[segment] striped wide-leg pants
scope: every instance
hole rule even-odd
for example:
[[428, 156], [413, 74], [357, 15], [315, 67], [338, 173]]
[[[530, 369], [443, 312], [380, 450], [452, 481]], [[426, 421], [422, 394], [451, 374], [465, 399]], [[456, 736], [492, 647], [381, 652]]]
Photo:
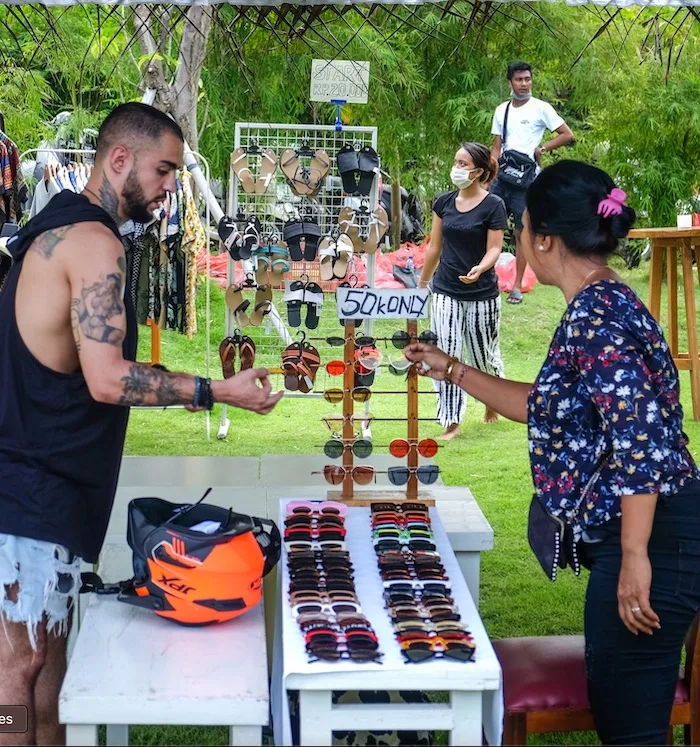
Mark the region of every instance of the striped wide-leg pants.
[[[433, 293], [431, 299], [431, 328], [438, 338], [438, 346], [449, 355], [463, 360], [463, 348], [466, 343], [466, 362], [482, 371], [504, 378], [504, 369], [500, 351], [500, 329], [501, 297], [477, 301], [463, 301], [438, 293]], [[462, 422], [466, 408], [467, 395], [465, 391], [457, 386], [440, 381], [434, 381], [437, 394], [437, 421], [445, 428], [452, 424]]]

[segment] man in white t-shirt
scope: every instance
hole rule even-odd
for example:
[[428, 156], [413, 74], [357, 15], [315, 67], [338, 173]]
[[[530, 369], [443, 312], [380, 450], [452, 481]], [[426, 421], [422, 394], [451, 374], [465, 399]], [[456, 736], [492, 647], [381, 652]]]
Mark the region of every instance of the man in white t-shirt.
[[[507, 75], [511, 92], [511, 101], [503, 103], [497, 107], [493, 117], [492, 132], [495, 137], [492, 155], [497, 160], [508, 150], [517, 151], [536, 162], [538, 173], [542, 154], [570, 143], [575, 139], [571, 131], [551, 105], [532, 96], [532, 67], [526, 62], [514, 62], [509, 65]], [[520, 303], [522, 299], [522, 281], [527, 264], [520, 246], [520, 233], [522, 229], [522, 215], [525, 208], [525, 187], [515, 186], [497, 177], [490, 190], [504, 200], [508, 214], [513, 215], [516, 232], [516, 277], [514, 287], [507, 299], [509, 303]], [[541, 146], [545, 131], [557, 132], [557, 136]], [[503, 139], [506, 110], [508, 114], [505, 144]]]

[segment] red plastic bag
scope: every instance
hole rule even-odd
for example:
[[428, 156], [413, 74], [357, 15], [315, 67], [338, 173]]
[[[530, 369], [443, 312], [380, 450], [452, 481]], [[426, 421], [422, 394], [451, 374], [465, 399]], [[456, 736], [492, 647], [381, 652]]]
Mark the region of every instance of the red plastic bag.
[[[513, 290], [516, 274], [516, 261], [515, 256], [504, 253], [499, 260], [495, 268], [498, 278], [498, 285], [499, 291], [509, 293]], [[522, 293], [530, 292], [535, 285], [537, 281], [536, 275], [528, 265], [525, 271], [522, 283]]]

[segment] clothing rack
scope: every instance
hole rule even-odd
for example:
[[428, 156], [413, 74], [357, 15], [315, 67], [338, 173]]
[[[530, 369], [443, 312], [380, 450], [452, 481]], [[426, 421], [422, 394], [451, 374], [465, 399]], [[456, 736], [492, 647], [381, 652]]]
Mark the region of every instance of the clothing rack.
[[[211, 308], [210, 265], [211, 256], [210, 247], [210, 242], [208, 238], [205, 245], [206, 271], [205, 294], [205, 332], [206, 336], [205, 359], [206, 377], [211, 378]], [[160, 329], [156, 323], [147, 323], [151, 333], [151, 351], [149, 365], [161, 364], [161, 340]], [[206, 183], [210, 182], [210, 167], [206, 158], [197, 152], [189, 151], [185, 154], [185, 163], [195, 163], [200, 171], [203, 167]], [[90, 149], [48, 149], [52, 152], [79, 157], [94, 157], [95, 151]], [[46, 148], [30, 149], [20, 154], [20, 162], [32, 155], [36, 156], [40, 151], [45, 152]], [[211, 439], [211, 415], [210, 411], [205, 411], [207, 441]], [[209, 201], [206, 201], [206, 225], [205, 230], [208, 237], [208, 230], [211, 220], [211, 215]]]

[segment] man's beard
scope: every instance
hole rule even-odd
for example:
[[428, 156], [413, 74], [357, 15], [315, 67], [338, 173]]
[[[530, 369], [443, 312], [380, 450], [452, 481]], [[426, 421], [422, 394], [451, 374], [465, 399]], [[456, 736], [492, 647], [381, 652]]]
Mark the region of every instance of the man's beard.
[[148, 223], [153, 217], [153, 213], [147, 208], [151, 201], [147, 200], [142, 188], [137, 177], [135, 168], [132, 168], [127, 177], [122, 190], [122, 197], [127, 218], [140, 223]]

